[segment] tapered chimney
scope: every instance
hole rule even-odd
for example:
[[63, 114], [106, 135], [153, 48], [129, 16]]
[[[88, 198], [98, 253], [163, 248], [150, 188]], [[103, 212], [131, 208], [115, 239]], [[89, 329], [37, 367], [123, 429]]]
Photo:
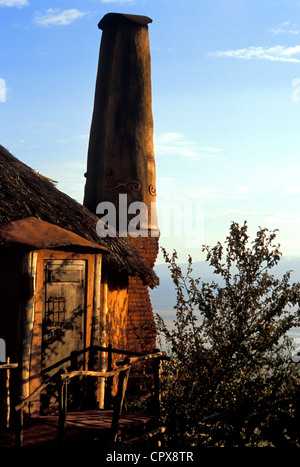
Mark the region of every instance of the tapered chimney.
[[124, 204], [119, 204], [120, 194], [126, 195], [127, 206], [136, 201], [143, 202], [147, 207], [148, 217], [141, 222], [143, 229], [157, 230], [155, 160], [154, 156], [150, 49], [148, 31], [148, 24], [152, 22], [150, 18], [143, 16], [109, 13], [103, 17], [98, 26], [103, 31], [101, 43], [93, 113], [89, 143], [84, 205], [95, 214], [98, 203], [111, 201], [117, 207], [117, 230], [119, 226], [119, 209], [124, 211]]
[[[103, 17], [98, 26], [103, 31], [101, 42], [93, 112], [89, 143], [84, 205], [92, 212], [98, 214], [97, 207], [100, 203], [112, 202], [117, 212], [117, 220], [124, 215], [123, 211], [140, 201], [149, 215], [140, 219], [140, 234], [134, 236], [126, 232], [127, 237], [137, 250], [144, 261], [150, 268], [154, 267], [158, 251], [159, 232], [157, 223], [156, 204], [156, 182], [153, 140], [153, 129], [150, 50], [148, 31], [148, 24], [152, 22], [150, 17], [111, 13]], [[156, 343], [156, 338], [153, 312], [148, 288], [139, 277], [128, 277], [128, 308], [126, 329], [127, 349], [137, 351], [152, 351]], [[126, 198], [127, 206], [120, 205], [120, 197]], [[128, 219], [137, 217], [127, 212]]]

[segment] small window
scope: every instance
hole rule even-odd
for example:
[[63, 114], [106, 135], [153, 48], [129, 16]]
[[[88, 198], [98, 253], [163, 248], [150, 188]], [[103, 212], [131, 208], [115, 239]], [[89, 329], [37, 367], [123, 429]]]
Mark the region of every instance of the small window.
[[48, 326], [59, 326], [65, 323], [66, 315], [66, 297], [62, 296], [50, 296], [46, 303], [46, 321]]

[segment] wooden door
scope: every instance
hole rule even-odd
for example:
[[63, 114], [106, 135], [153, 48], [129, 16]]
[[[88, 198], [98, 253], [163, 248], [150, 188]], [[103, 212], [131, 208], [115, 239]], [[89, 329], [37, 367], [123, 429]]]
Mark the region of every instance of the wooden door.
[[[69, 357], [71, 352], [81, 350], [85, 347], [84, 328], [85, 330], [86, 286], [86, 262], [83, 260], [46, 260], [44, 269], [45, 275], [45, 288], [43, 324], [43, 353], [42, 358], [43, 366], [43, 372], [45, 376], [54, 373], [59, 368], [70, 366], [70, 361]], [[84, 356], [82, 354], [78, 369], [82, 369]], [[52, 391], [48, 390], [48, 394]]]

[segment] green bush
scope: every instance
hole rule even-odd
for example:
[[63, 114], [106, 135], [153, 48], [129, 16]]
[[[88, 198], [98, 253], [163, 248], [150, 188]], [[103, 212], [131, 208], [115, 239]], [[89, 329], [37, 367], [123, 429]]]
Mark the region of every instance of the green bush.
[[178, 265], [176, 251], [171, 257], [163, 250], [177, 292], [176, 319], [172, 328], [168, 328], [161, 317], [157, 315], [156, 320], [158, 333], [163, 336], [170, 349], [171, 361], [164, 366], [162, 417], [167, 426], [167, 442], [169, 446], [228, 447], [261, 446], [300, 446], [299, 391], [299, 367], [290, 360], [292, 342], [287, 333], [293, 326], [299, 326], [300, 283], [290, 284], [291, 273], [287, 272], [280, 280], [270, 273], [280, 260], [281, 254], [278, 245], [274, 244], [277, 232], [259, 228], [255, 240], [250, 242], [247, 223], [242, 226], [232, 222], [224, 247], [219, 243], [214, 247], [203, 246], [207, 259], [219, 281], [208, 283], [192, 277], [193, 265], [190, 256], [186, 275]]

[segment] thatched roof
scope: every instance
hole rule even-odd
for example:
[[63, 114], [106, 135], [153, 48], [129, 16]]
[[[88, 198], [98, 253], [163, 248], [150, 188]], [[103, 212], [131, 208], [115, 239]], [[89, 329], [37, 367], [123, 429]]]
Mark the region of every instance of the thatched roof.
[[126, 238], [118, 237], [110, 237], [100, 238], [96, 231], [96, 225], [99, 220], [97, 216], [92, 213], [82, 205], [56, 188], [50, 180], [42, 176], [13, 156], [10, 152], [0, 145], [0, 223], [5, 223], [17, 220], [33, 217], [65, 229], [89, 241], [109, 249], [109, 254], [104, 254], [103, 263], [115, 271], [123, 272], [130, 276], [139, 276], [146, 283], [153, 287], [158, 284], [158, 279], [154, 272], [142, 261], [137, 251]]

